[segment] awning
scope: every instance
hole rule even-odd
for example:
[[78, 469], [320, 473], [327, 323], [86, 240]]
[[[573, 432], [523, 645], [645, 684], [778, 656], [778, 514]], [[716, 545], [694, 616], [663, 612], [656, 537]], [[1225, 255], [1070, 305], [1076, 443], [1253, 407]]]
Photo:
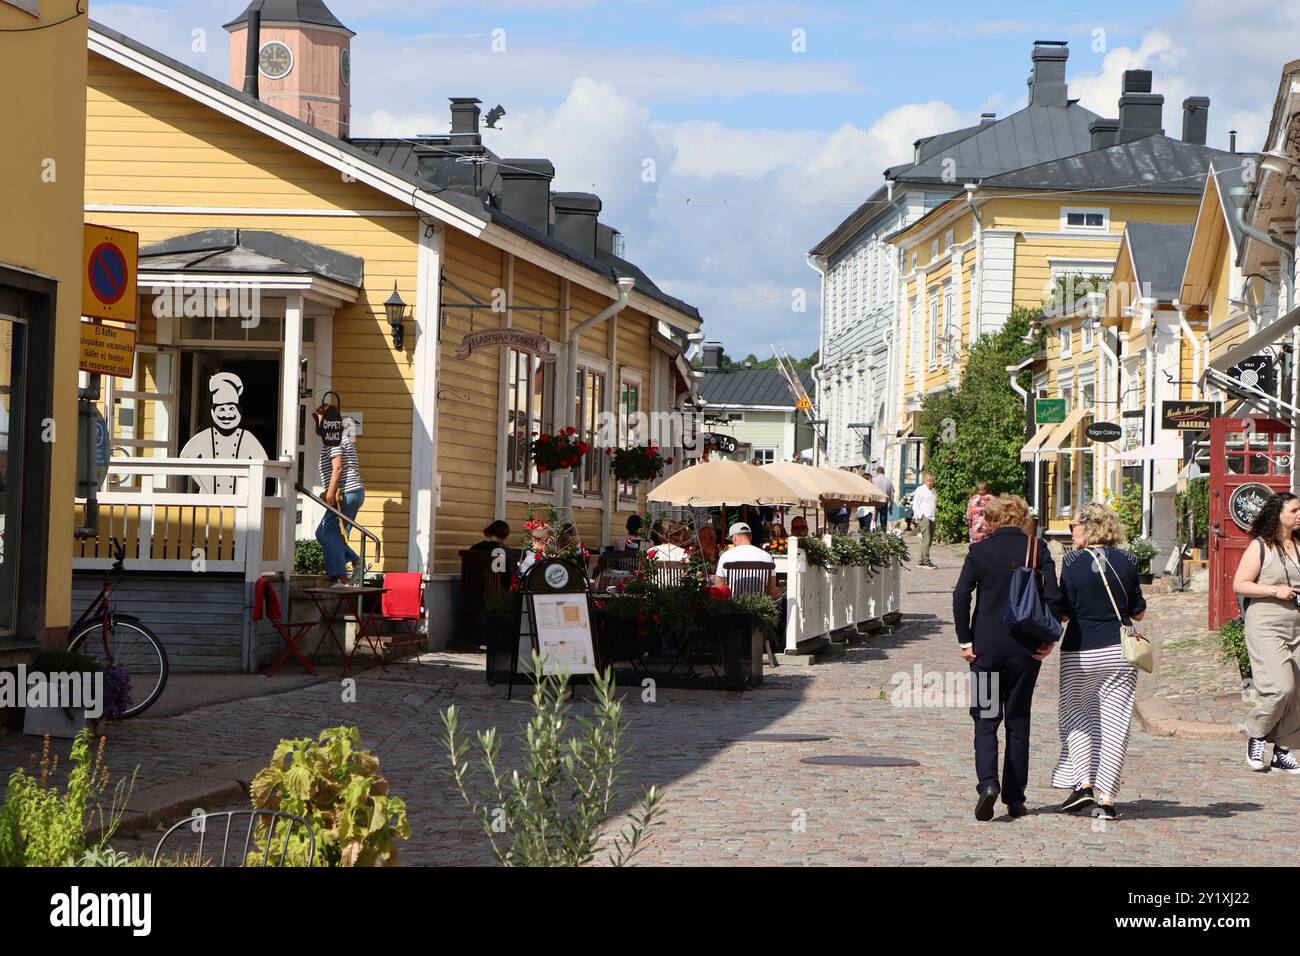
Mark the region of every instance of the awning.
[[1300, 324], [1300, 308], [1295, 308], [1280, 318], [1264, 327], [1248, 338], [1209, 363], [1207, 371], [1211, 369], [1222, 373], [1245, 360], [1258, 354], [1262, 349], [1275, 343], [1281, 336]]
[[1052, 426], [1044, 426], [1021, 448], [1020, 462], [1053, 461], [1064, 451], [1071, 450], [1074, 431], [1082, 420], [1092, 415], [1092, 409], [1081, 408], [1070, 412], [1062, 422]]
[[1111, 456], [1111, 461], [1132, 462], [1155, 460], [1182, 460], [1184, 456], [1184, 441], [1180, 438], [1163, 438], [1156, 442]]

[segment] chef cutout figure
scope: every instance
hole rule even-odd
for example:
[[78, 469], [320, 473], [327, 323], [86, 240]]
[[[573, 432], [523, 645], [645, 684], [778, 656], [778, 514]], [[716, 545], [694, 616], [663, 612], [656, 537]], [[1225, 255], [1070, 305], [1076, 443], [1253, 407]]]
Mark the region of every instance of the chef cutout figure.
[[[185, 458], [207, 459], [268, 460], [266, 452], [254, 434], [241, 427], [242, 415], [239, 404], [244, 388], [241, 380], [235, 373], [221, 372], [211, 376], [208, 385], [210, 393], [212, 427], [196, 433], [186, 444], [179, 455]], [[234, 494], [244, 482], [231, 475], [205, 475], [192, 476], [194, 481], [205, 493]]]

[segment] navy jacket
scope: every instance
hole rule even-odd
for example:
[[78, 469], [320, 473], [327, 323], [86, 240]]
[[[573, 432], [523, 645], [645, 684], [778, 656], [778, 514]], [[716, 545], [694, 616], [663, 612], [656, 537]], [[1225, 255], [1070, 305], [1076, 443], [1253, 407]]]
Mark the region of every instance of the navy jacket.
[[[1042, 642], [1037, 636], [1018, 633], [1002, 620], [1008, 604], [1010, 581], [1014, 570], [1024, 566], [1029, 538], [1020, 528], [1004, 527], [996, 530], [982, 541], [971, 545], [953, 593], [953, 615], [959, 643], [971, 642], [977, 656], [1031, 656]], [[1041, 573], [1044, 599], [1059, 618], [1061, 596], [1054, 563], [1046, 542], [1039, 538], [1035, 566]], [[973, 616], [971, 612], [972, 592], [976, 599]]]
[[1101, 570], [1093, 554], [1086, 550], [1075, 550], [1064, 556], [1061, 576], [1063, 599], [1062, 610], [1070, 619], [1061, 647], [1063, 651], [1092, 650], [1120, 644], [1120, 623], [1115, 614], [1116, 607], [1127, 622], [1133, 614], [1143, 613], [1147, 605], [1141, 592], [1138, 562], [1127, 550], [1108, 546], [1097, 548], [1105, 557], [1105, 576], [1115, 603], [1113, 607], [1102, 580]]

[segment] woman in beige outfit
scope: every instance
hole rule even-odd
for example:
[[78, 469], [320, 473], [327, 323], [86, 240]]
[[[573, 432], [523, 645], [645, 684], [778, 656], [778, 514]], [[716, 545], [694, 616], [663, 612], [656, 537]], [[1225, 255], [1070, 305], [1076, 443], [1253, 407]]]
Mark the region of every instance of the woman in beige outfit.
[[[1256, 704], [1246, 720], [1249, 766], [1256, 771], [1277, 770], [1288, 773], [1300, 773], [1300, 765], [1289, 749], [1300, 744], [1300, 543], [1300, 499], [1289, 493], [1277, 493], [1266, 502], [1251, 525], [1252, 540], [1244, 552], [1234, 578], [1235, 593], [1248, 600], [1244, 618], [1246, 643], [1252, 667]], [[1265, 763], [1265, 742], [1274, 743], [1272, 761]]]

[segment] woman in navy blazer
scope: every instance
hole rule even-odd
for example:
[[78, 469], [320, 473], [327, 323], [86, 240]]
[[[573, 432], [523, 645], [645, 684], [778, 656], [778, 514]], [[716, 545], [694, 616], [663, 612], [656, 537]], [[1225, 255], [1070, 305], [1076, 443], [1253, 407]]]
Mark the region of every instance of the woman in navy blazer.
[[[1043, 539], [1027, 535], [1031, 522], [1028, 503], [1019, 496], [1003, 495], [987, 505], [986, 520], [992, 531], [986, 538], [970, 547], [953, 594], [953, 614], [962, 656], [970, 666], [973, 691], [971, 713], [973, 720], [978, 797], [976, 819], [991, 820], [999, 792], [1012, 817], [1025, 815], [1025, 789], [1028, 777], [1031, 702], [1041, 664], [1054, 645], [1045, 635], [1024, 631], [1003, 622], [1014, 570], [1030, 564], [1037, 570], [1046, 603], [1059, 615], [1060, 596], [1054, 563]], [[1001, 787], [998, 783], [998, 727], [1006, 720], [1006, 747]], [[973, 616], [971, 609], [972, 592], [976, 598]]]

